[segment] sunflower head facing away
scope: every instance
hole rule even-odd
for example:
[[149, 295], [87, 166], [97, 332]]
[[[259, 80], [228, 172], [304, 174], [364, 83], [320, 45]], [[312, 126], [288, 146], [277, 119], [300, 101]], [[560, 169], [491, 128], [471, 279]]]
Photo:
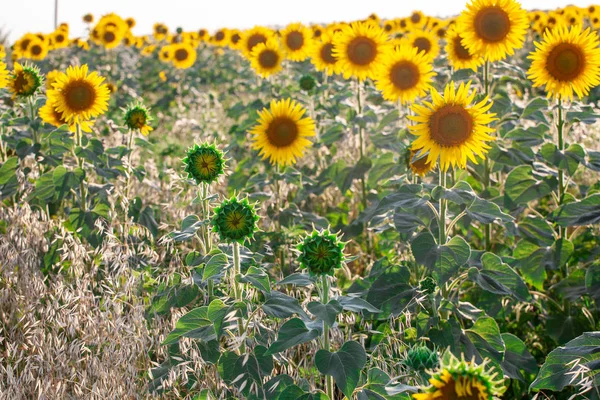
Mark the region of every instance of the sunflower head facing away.
[[476, 72], [479, 66], [483, 64], [483, 58], [479, 55], [472, 54], [463, 44], [463, 37], [456, 30], [454, 26], [453, 26], [446, 31], [446, 44], [445, 49], [449, 62], [454, 69], [471, 69]]
[[148, 135], [153, 129], [149, 124], [151, 123], [153, 119], [150, 115], [147, 107], [140, 103], [139, 103], [129, 105], [125, 111], [124, 115], [124, 119], [125, 125], [128, 129], [135, 132], [139, 132], [144, 135]]
[[494, 113], [488, 113], [493, 103], [486, 98], [477, 104], [472, 104], [476, 94], [475, 92], [469, 93], [471, 82], [461, 83], [457, 90], [453, 81], [446, 86], [443, 94], [438, 93], [436, 89], [431, 89], [432, 102], [423, 101], [423, 105], [415, 104], [411, 107], [415, 114], [408, 117], [416, 123], [408, 128], [417, 137], [411, 146], [412, 150], [419, 151], [418, 157], [427, 153], [427, 162], [434, 166], [439, 157], [440, 168], [445, 171], [454, 166], [465, 168], [468, 159], [477, 165], [477, 160], [475, 156], [484, 157], [490, 147], [486, 142], [496, 140], [490, 134], [495, 130], [487, 125], [497, 119]]
[[90, 120], [104, 113], [108, 108], [109, 94], [109, 90], [106, 84], [104, 84], [104, 78], [98, 75], [96, 71], [88, 74], [88, 65], [72, 66], [68, 67], [65, 73], [61, 73], [57, 76], [54, 85], [54, 90], [48, 91], [48, 97], [55, 105], [58, 111], [62, 113], [65, 120], [78, 123]]
[[258, 75], [264, 78], [266, 78], [282, 70], [282, 63], [284, 56], [280, 48], [278, 40], [274, 37], [267, 39], [266, 42], [257, 44], [253, 49], [250, 58], [251, 65]]
[[343, 252], [345, 244], [339, 240], [338, 236], [328, 230], [319, 231], [313, 230], [312, 234], [306, 236], [302, 242], [297, 247], [299, 254], [298, 258], [301, 268], [308, 269], [310, 275], [316, 276], [323, 275], [333, 275], [335, 270], [341, 267], [344, 260]]
[[309, 28], [298, 23], [294, 23], [287, 26], [281, 33], [281, 41], [286, 53], [287, 58], [293, 61], [302, 61], [306, 59], [308, 55], [308, 50], [310, 47], [313, 33]]
[[225, 161], [224, 154], [213, 145], [205, 143], [201, 145], [195, 145], [188, 150], [186, 156], [183, 160], [185, 166], [185, 170], [188, 174], [188, 178], [193, 179], [199, 184], [204, 183], [208, 183], [209, 184], [217, 180], [224, 172]]
[[374, 75], [377, 65], [381, 63], [390, 48], [388, 37], [384, 30], [380, 27], [371, 23], [361, 22], [357, 22], [343, 26], [342, 31], [334, 36], [333, 43], [333, 55], [338, 61], [340, 70], [346, 79], [354, 76], [362, 81]]
[[423, 388], [421, 393], [413, 394], [413, 399], [418, 400], [435, 400], [454, 399], [458, 400], [462, 399], [467, 400], [496, 400], [505, 391], [501, 380], [495, 380], [497, 372], [492, 373], [486, 368], [487, 358], [482, 364], [476, 365], [474, 361], [466, 362], [463, 357], [460, 360], [448, 353], [441, 361], [439, 369], [435, 371], [429, 380], [430, 386]]
[[299, 104], [291, 99], [276, 101], [271, 101], [270, 108], [260, 111], [258, 123], [250, 132], [253, 136], [253, 148], [258, 150], [263, 159], [268, 157], [272, 164], [287, 165], [294, 164], [298, 158], [302, 157], [304, 150], [312, 144], [307, 138], [315, 135], [315, 122], [309, 117], [303, 117], [307, 110]]
[[545, 85], [548, 96], [558, 97], [571, 100], [574, 93], [580, 98], [588, 94], [590, 89], [600, 84], [600, 54], [598, 34], [588, 28], [583, 31], [580, 25], [569, 28], [564, 25], [560, 25], [551, 30], [547, 30], [543, 37], [543, 41], [534, 43], [537, 49], [528, 57], [533, 61], [527, 75], [533, 82], [534, 87]]
[[425, 155], [419, 154], [419, 150], [410, 150], [408, 157], [408, 166], [414, 174], [420, 176], [424, 176], [428, 173], [432, 171], [435, 166], [435, 163], [430, 163], [426, 154]]
[[257, 222], [259, 218], [256, 212], [254, 205], [250, 204], [246, 198], [239, 200], [235, 196], [229, 199], [225, 199], [214, 211], [214, 216], [212, 220], [213, 227], [213, 231], [219, 234], [221, 240], [231, 243], [236, 242], [242, 244], [247, 240], [251, 239], [254, 233], [257, 229]]
[[431, 83], [433, 78], [437, 74], [433, 71], [433, 67], [426, 55], [413, 46], [404, 43], [393, 51], [387, 54], [378, 68], [375, 74], [376, 87], [382, 92], [384, 98], [390, 101], [399, 101], [403, 104], [414, 101], [416, 98], [425, 94]]
[[519, 3], [514, 0], [472, 0], [461, 14], [457, 20], [457, 28], [463, 39], [462, 43], [471, 53], [483, 56], [487, 61], [497, 61], [505, 58], [509, 55], [513, 55], [515, 50], [521, 48], [523, 45], [529, 24], [526, 11], [522, 9]]
[[28, 65], [29, 64], [22, 65], [17, 62], [15, 62], [13, 71], [8, 80], [8, 86], [14, 98], [19, 97], [28, 97], [34, 95], [37, 90], [39, 89], [42, 84], [42, 77], [39, 70], [36, 66]]

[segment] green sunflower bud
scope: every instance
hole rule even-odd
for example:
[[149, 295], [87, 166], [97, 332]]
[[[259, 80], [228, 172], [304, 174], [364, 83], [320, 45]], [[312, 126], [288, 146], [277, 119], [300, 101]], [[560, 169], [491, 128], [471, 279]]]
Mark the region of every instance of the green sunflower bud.
[[343, 250], [344, 248], [344, 243], [340, 241], [336, 234], [330, 233], [329, 229], [319, 232], [314, 230], [311, 235], [307, 236], [297, 247], [300, 253], [298, 259], [302, 268], [308, 269], [310, 275], [333, 275], [335, 269], [340, 268], [344, 260]]
[[10, 77], [8, 86], [14, 97], [29, 97], [35, 94], [38, 89], [42, 86], [43, 78], [38, 67], [28, 64], [22, 65], [18, 63], [15, 63], [13, 72]]
[[316, 85], [316, 81], [312, 75], [305, 75], [300, 78], [299, 84], [301, 89], [308, 92], [309, 91], [313, 89]]
[[250, 239], [253, 235], [257, 228], [257, 222], [259, 218], [253, 205], [245, 198], [239, 201], [235, 196], [229, 199], [225, 199], [214, 211], [214, 216], [212, 220], [213, 231], [219, 234], [221, 240], [228, 242], [236, 242], [243, 244], [245, 240]]
[[435, 280], [431, 277], [429, 276], [420, 281], [420, 290], [424, 293], [428, 294], [432, 294], [435, 292], [436, 286], [437, 286]]
[[187, 156], [182, 160], [185, 164], [185, 172], [187, 172], [189, 178], [195, 179], [198, 184], [203, 183], [210, 183], [216, 181], [219, 176], [223, 174], [225, 165], [224, 154], [213, 145], [204, 144], [196, 145], [187, 151]]
[[124, 122], [126, 127], [132, 131], [138, 131], [144, 135], [148, 135], [153, 128], [149, 126], [153, 119], [149, 114], [149, 109], [139, 102], [135, 104], [130, 104], [127, 108], [124, 113]]
[[408, 350], [406, 358], [403, 363], [415, 371], [419, 371], [421, 372], [429, 369], [430, 370], [436, 368], [439, 364], [439, 358], [437, 352], [431, 350], [425, 346], [420, 345], [411, 348]]

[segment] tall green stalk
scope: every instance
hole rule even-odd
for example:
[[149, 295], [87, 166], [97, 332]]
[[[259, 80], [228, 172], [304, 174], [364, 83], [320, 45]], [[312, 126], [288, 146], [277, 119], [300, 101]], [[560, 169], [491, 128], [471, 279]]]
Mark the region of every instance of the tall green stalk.
[[[243, 286], [237, 282], [236, 278], [241, 274], [240, 253], [239, 247], [239, 243], [235, 242], [233, 244], [233, 255], [234, 267], [232, 271], [232, 284], [234, 292], [234, 297], [237, 302], [241, 302], [243, 297]], [[243, 317], [239, 316], [237, 321], [239, 334], [241, 339], [240, 348], [240, 354], [245, 354], [246, 352], [245, 339], [242, 338], [245, 332], [244, 327], [243, 321]]]
[[[486, 191], [490, 185], [490, 162], [488, 157], [485, 157], [484, 162], [484, 169], [483, 184]], [[484, 93], [486, 97], [489, 96], [489, 62], [485, 60], [484, 67]], [[491, 224], [487, 224], [484, 226], [485, 248], [487, 251], [491, 250]]]
[[[558, 103], [558, 116], [556, 125], [557, 129], [558, 136], [557, 147], [560, 152], [564, 151], [564, 144], [563, 131], [564, 125], [562, 100], [559, 96]], [[564, 172], [563, 168], [558, 167], [558, 206], [561, 206], [563, 204], [565, 191]], [[559, 234], [559, 238], [563, 238], [565, 233], [563, 227], [559, 225], [558, 230]]]
[[[361, 83], [357, 78], [356, 83], [357, 114], [360, 115], [362, 114], [361, 87]], [[362, 160], [364, 156], [365, 146], [365, 141], [363, 128], [359, 125], [359, 148], [360, 160]], [[363, 176], [360, 178], [362, 195], [361, 197], [361, 201], [364, 211], [367, 207], [367, 195], [365, 177]], [[366, 229], [366, 222], [363, 226], [365, 233], [367, 252], [368, 256], [371, 252], [371, 247], [370, 238]]]
[[[329, 286], [328, 277], [325, 273], [321, 277], [321, 283], [322, 287], [321, 294], [321, 300], [322, 304], [327, 304], [329, 301]], [[323, 320], [323, 349], [329, 352], [330, 350], [330, 338], [329, 331], [330, 329], [327, 323]], [[327, 375], [325, 379], [326, 379], [326, 393], [329, 399], [334, 399], [333, 386], [333, 380], [331, 376]]]
[[[74, 143], [73, 153], [76, 159], [78, 165], [83, 171], [84, 163], [83, 158], [78, 157], [76, 152], [76, 148], [82, 146], [82, 137], [83, 133], [81, 127], [78, 122], [76, 125], [76, 139]], [[81, 211], [85, 212], [87, 208], [86, 195], [84, 180], [80, 181], [80, 205]]]
[[[447, 204], [447, 200], [443, 198], [439, 198], [439, 219], [438, 226], [439, 224], [438, 241], [438, 245], [442, 246], [446, 244], [447, 237], [446, 234], [446, 220]], [[446, 173], [440, 166], [439, 171], [439, 185], [446, 189]]]

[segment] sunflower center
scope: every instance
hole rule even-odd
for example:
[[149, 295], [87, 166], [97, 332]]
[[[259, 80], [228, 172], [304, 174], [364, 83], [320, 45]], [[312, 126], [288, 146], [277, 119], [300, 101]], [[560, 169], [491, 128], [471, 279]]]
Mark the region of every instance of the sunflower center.
[[65, 90], [65, 99], [68, 106], [70, 108], [77, 111], [89, 110], [93, 105], [96, 97], [94, 89], [90, 84], [84, 81], [75, 81], [68, 86]]
[[423, 51], [427, 54], [430, 50], [432, 45], [429, 39], [424, 37], [419, 37], [414, 40], [413, 45], [413, 46], [417, 48], [419, 52]]
[[201, 174], [207, 175], [213, 172], [216, 168], [216, 160], [212, 157], [208, 155], [201, 155], [203, 156], [197, 158], [197, 168], [203, 173]]
[[234, 211], [229, 215], [228, 222], [229, 229], [234, 230], [240, 230], [242, 227], [244, 223], [243, 216], [242, 214], [236, 211]]
[[233, 44], [237, 44], [241, 38], [241, 36], [240, 35], [236, 33], [237, 34], [232, 35], [231, 40], [231, 41]]
[[418, 173], [428, 172], [430, 170], [431, 166], [429, 162], [428, 163], [428, 158], [427, 156], [423, 156], [423, 157], [416, 159], [410, 163], [412, 170]]
[[250, 51], [254, 48], [257, 44], [266, 42], [266, 37], [262, 34], [255, 34], [251, 36], [250, 36], [247, 43], [247, 50]]
[[371, 63], [375, 60], [377, 53], [377, 46], [375, 42], [371, 39], [366, 37], [358, 37], [353, 39], [348, 46], [347, 55], [351, 62], [356, 65], [363, 66], [369, 65]]
[[419, 81], [420, 74], [418, 67], [414, 63], [407, 61], [400, 61], [393, 66], [390, 71], [390, 78], [395, 87], [402, 90], [406, 90], [414, 87]]
[[303, 34], [297, 31], [292, 31], [287, 35], [286, 39], [286, 43], [288, 47], [292, 50], [297, 50], [301, 49], [304, 44], [304, 38]]
[[188, 57], [188, 51], [185, 49], [177, 49], [174, 54], [175, 59], [178, 61], [183, 61], [187, 59]]
[[64, 36], [59, 34], [59, 35], [56, 36], [56, 42], [59, 43], [63, 42], [64, 40]]
[[29, 74], [25, 72], [21, 72], [16, 75], [14, 82], [14, 88], [17, 93], [24, 93], [30, 90], [31, 90], [32, 84], [33, 84], [33, 80]]
[[453, 40], [455, 53], [458, 58], [462, 60], [470, 60], [472, 57], [467, 48], [462, 45], [462, 39], [460, 36], [456, 36]]
[[109, 31], [108, 31], [104, 33], [103, 37], [104, 41], [109, 43], [115, 41], [116, 37], [116, 36], [113, 32]]
[[508, 14], [501, 8], [497, 6], [490, 6], [492, 7], [487, 7], [479, 11], [476, 16], [474, 21], [476, 34], [485, 41], [491, 43], [502, 41], [509, 33], [511, 25]]
[[37, 45], [33, 45], [30, 50], [33, 56], [38, 56], [42, 53], [42, 49], [41, 46]]
[[410, 18], [412, 23], [416, 23], [420, 22], [421, 18], [420, 14], [416, 13], [413, 13]]
[[438, 144], [442, 146], [456, 146], [465, 143], [471, 135], [473, 127], [473, 117], [461, 105], [445, 105], [432, 114], [429, 121], [429, 126], [431, 134], [431, 138]]
[[333, 55], [333, 44], [331, 43], [325, 43], [321, 48], [320, 54], [323, 61], [328, 64], [335, 64], [337, 60], [336, 59]]
[[224, 32], [220, 31], [216, 33], [215, 37], [217, 41], [222, 41], [225, 37], [225, 36]]
[[20, 44], [21, 50], [23, 50], [23, 51], [27, 49], [31, 41], [31, 39], [24, 39]]
[[271, 123], [266, 131], [268, 140], [270, 144], [276, 147], [286, 147], [294, 143], [299, 134], [297, 124], [287, 117], [276, 117]]
[[261, 52], [258, 57], [258, 60], [261, 66], [265, 68], [274, 68], [278, 63], [279, 59], [279, 55], [275, 51], [268, 49]]
[[585, 59], [583, 54], [579, 47], [569, 43], [562, 43], [553, 48], [546, 61], [546, 69], [554, 78], [560, 81], [570, 81], [578, 77], [585, 67]]

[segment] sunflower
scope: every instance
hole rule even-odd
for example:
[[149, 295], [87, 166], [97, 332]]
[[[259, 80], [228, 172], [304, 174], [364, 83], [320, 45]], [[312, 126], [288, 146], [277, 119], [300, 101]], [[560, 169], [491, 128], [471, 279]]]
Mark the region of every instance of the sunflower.
[[236, 242], [242, 244], [252, 237], [257, 228], [257, 222], [259, 218], [253, 205], [245, 198], [239, 201], [235, 196], [224, 200], [221, 205], [214, 209], [214, 216], [212, 220], [213, 227], [213, 231], [219, 234], [221, 240], [231, 243]]
[[[64, 119], [63, 114], [56, 109], [55, 104], [51, 100], [47, 100], [46, 104], [39, 109], [38, 113], [43, 122], [52, 125], [56, 127], [60, 127], [64, 125], [68, 125], [70, 132], [75, 133], [77, 129], [77, 124], [72, 122], [70, 123]], [[84, 121], [80, 123], [80, 129], [84, 132], [91, 132], [93, 123], [92, 121]]]
[[487, 358], [482, 364], [476, 365], [474, 361], [468, 362], [463, 359], [459, 360], [455, 357], [451, 355], [442, 361], [439, 370], [433, 374], [429, 381], [431, 385], [423, 389], [422, 393], [412, 395], [415, 400], [443, 400], [448, 399], [463, 400], [487, 400], [498, 399], [504, 390], [502, 386], [502, 381], [494, 380], [498, 372], [491, 374], [489, 370], [486, 371]]
[[513, 55], [515, 50], [523, 46], [528, 27], [527, 12], [521, 8], [520, 4], [514, 0], [472, 0], [458, 18], [456, 27], [463, 38], [463, 44], [471, 53], [481, 55], [488, 61], [495, 61], [503, 59], [509, 55]]
[[4, 58], [4, 53], [0, 51], [0, 89], [3, 88], [7, 87], [7, 86], [9, 82], [9, 75], [6, 63], [5, 64], [3, 60]]
[[162, 82], [166, 82], [168, 79], [168, 78], [165, 71], [160, 71], [159, 73], [159, 77]]
[[194, 179], [198, 184], [205, 183], [209, 184], [217, 180], [224, 172], [225, 163], [224, 154], [213, 145], [205, 143], [199, 146], [197, 144], [188, 150], [186, 156], [183, 160], [185, 166], [185, 170], [188, 174], [188, 178]]
[[22, 65], [17, 62], [14, 65], [14, 69], [9, 78], [8, 85], [9, 90], [13, 93], [13, 98], [18, 97], [28, 97], [34, 95], [35, 93], [42, 84], [42, 78], [39, 70], [37, 67], [30, 65]]
[[58, 28], [55, 32], [50, 35], [50, 39], [53, 47], [54, 49], [58, 49], [67, 47], [69, 44], [68, 32], [65, 31]]
[[27, 55], [28, 48], [32, 40], [39, 39], [36, 35], [30, 33], [26, 33], [28, 34], [23, 35], [20, 39], [16, 41], [12, 48], [13, 48], [13, 53], [17, 58], [21, 58]]
[[41, 40], [38, 38], [33, 38], [29, 44], [26, 54], [27, 57], [33, 60], [39, 61], [45, 59], [48, 53], [49, 49], [45, 41]]
[[333, 54], [333, 37], [328, 33], [322, 33], [319, 39], [313, 40], [312, 44], [309, 50], [309, 54], [311, 62], [315, 67], [316, 70], [320, 71], [324, 71], [327, 75], [331, 75], [335, 73], [339, 73], [339, 64], [337, 59]]
[[94, 16], [90, 13], [83, 15], [83, 22], [88, 23], [88, 24], [93, 23], [94, 19]]
[[283, 53], [282, 53], [277, 39], [273, 37], [268, 39], [266, 43], [260, 43], [253, 48], [250, 60], [253, 68], [257, 74], [264, 78], [272, 75], [278, 72], [282, 69]]
[[125, 22], [130, 29], [135, 27], [136, 25], [136, 20], [132, 17], [128, 17], [130, 18], [125, 19]]
[[59, 76], [60, 72], [59, 70], [51, 70], [46, 74], [45, 85], [46, 83], [46, 88], [47, 90], [51, 90], [53, 89], [53, 85], [56, 81], [56, 78]]
[[476, 72], [479, 66], [483, 64], [483, 58], [479, 55], [475, 55], [469, 52], [469, 50], [462, 44], [463, 38], [456, 30], [453, 26], [446, 32], [446, 44], [445, 49], [449, 61], [452, 67], [457, 70], [460, 69], [471, 69]]
[[328, 230], [319, 231], [313, 230], [312, 234], [306, 236], [302, 242], [297, 247], [299, 254], [298, 260], [302, 269], [308, 269], [310, 275], [316, 276], [325, 275], [333, 275], [335, 270], [341, 268], [344, 261], [344, 256], [343, 252], [345, 244], [339, 240], [338, 236]]
[[173, 56], [173, 51], [172, 53], [173, 45], [166, 45], [161, 48], [158, 54], [159, 55], [159, 59], [164, 62], [170, 62]]
[[124, 38], [124, 34], [123, 34], [116, 28], [111, 26], [107, 26], [100, 32], [100, 40], [102, 45], [107, 49], [112, 49], [117, 47], [121, 42]]
[[169, 32], [167, 26], [161, 23], [155, 23], [153, 27], [153, 32], [154, 38], [158, 41], [160, 41], [166, 38]]
[[229, 30], [225, 29], [219, 29], [211, 38], [211, 43], [215, 45], [220, 47], [224, 47], [228, 45], [229, 43], [230, 35]]
[[230, 32], [230, 39], [228, 45], [229, 47], [234, 49], [238, 49], [240, 44], [241, 44], [242, 35], [241, 31], [240, 31], [236, 29], [232, 29]]
[[424, 95], [432, 82], [432, 78], [436, 75], [431, 64], [424, 53], [418, 51], [418, 49], [407, 44], [403, 44], [392, 52], [386, 54], [380, 65], [379, 65], [374, 77], [377, 89], [381, 91], [385, 99], [391, 101], [399, 101], [404, 104], [414, 101], [418, 97]]
[[172, 56], [171, 60], [174, 66], [179, 69], [187, 69], [194, 65], [197, 57], [196, 51], [190, 44], [186, 43], [178, 43], [170, 46]]
[[415, 175], [423, 176], [432, 171], [435, 166], [436, 165], [429, 162], [426, 155], [419, 156], [418, 151], [416, 150], [411, 150], [409, 156], [409, 167]]
[[260, 43], [266, 43], [268, 39], [274, 36], [274, 32], [272, 30], [262, 27], [258, 26], [244, 32], [243, 31], [240, 47], [241, 50], [248, 59], [251, 56], [253, 48]]
[[312, 144], [306, 137], [315, 136], [315, 122], [309, 117], [302, 118], [307, 111], [300, 104], [290, 99], [277, 101], [273, 100], [270, 104], [270, 109], [264, 109], [259, 112], [258, 124], [250, 132], [253, 136], [253, 148], [258, 150], [263, 159], [269, 157], [272, 164], [287, 165], [295, 164], [297, 158], [302, 156], [305, 149]]
[[150, 116], [149, 111], [144, 105], [139, 103], [129, 105], [124, 114], [124, 118], [125, 126], [130, 130], [135, 132], [139, 132], [145, 136], [147, 136], [153, 129], [149, 124], [154, 119]]
[[439, 40], [437, 36], [434, 32], [427, 30], [414, 30], [409, 33], [404, 39], [412, 46], [416, 48], [419, 52], [423, 52], [426, 56], [426, 59], [432, 62], [436, 58], [440, 51]]
[[281, 40], [286, 53], [287, 58], [293, 61], [304, 61], [308, 56], [308, 51], [312, 38], [312, 31], [308, 28], [299, 23], [294, 23], [287, 26], [281, 33]]
[[346, 79], [355, 76], [361, 81], [373, 76], [377, 66], [385, 57], [386, 52], [392, 49], [388, 41], [388, 37], [380, 27], [369, 23], [356, 22], [352, 24], [344, 26], [341, 33], [334, 36], [333, 41], [333, 56], [338, 59], [339, 67]]
[[467, 158], [477, 164], [476, 156], [484, 157], [490, 147], [485, 142], [495, 140], [490, 134], [495, 130], [486, 125], [497, 119], [494, 113], [487, 113], [492, 104], [487, 97], [477, 104], [472, 104], [476, 93], [469, 94], [471, 82], [460, 84], [457, 91], [454, 82], [450, 82], [445, 88], [443, 95], [432, 88], [430, 92], [432, 97], [432, 103], [424, 101], [422, 105], [415, 104], [411, 107], [416, 115], [407, 117], [417, 124], [409, 127], [410, 131], [418, 138], [413, 142], [411, 149], [420, 151], [419, 155], [428, 154], [427, 162], [434, 165], [439, 157], [440, 168], [447, 171], [451, 165], [466, 168]]
[[88, 73], [88, 65], [72, 66], [68, 67], [65, 73], [59, 73], [54, 84], [54, 90], [48, 91], [48, 99], [54, 102], [56, 109], [62, 113], [64, 119], [70, 123], [79, 123], [90, 120], [104, 113], [108, 109], [109, 91], [107, 85], [103, 83], [105, 79], [96, 72]]
[[409, 22], [411, 26], [417, 29], [421, 29], [424, 26], [425, 22], [425, 18], [424, 14], [420, 11], [414, 11], [408, 18], [408, 22]]
[[544, 34], [543, 41], [534, 43], [537, 49], [528, 57], [533, 61], [527, 75], [533, 82], [534, 87], [545, 85], [548, 96], [558, 97], [571, 100], [574, 93], [580, 98], [588, 94], [590, 89], [600, 84], [600, 54], [598, 34], [588, 28], [583, 31], [580, 25], [569, 28], [562, 26], [558, 26]]

